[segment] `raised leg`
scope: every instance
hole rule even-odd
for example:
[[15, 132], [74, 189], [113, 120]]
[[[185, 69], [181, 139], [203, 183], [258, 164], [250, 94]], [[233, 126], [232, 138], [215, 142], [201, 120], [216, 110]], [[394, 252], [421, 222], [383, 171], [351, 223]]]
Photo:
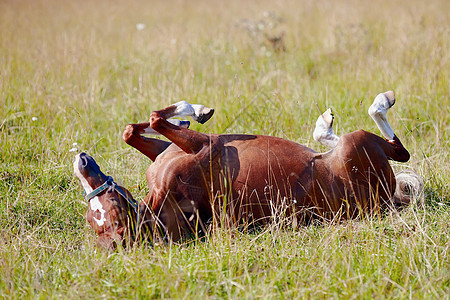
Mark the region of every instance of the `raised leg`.
[[[185, 128], [189, 128], [190, 124], [190, 122], [186, 120], [170, 119], [166, 120], [174, 125]], [[145, 128], [143, 134], [160, 135], [160, 133], [152, 129], [149, 122], [148, 123], [148, 127]]]
[[368, 111], [369, 114], [375, 122], [380, 130], [382, 134], [390, 145], [389, 149], [384, 149], [389, 158], [401, 162], [405, 162], [409, 160], [410, 156], [408, 151], [404, 147], [398, 138], [395, 134], [392, 128], [387, 120], [386, 114], [389, 109], [395, 104], [395, 96], [393, 91], [386, 91], [388, 92], [381, 93], [377, 95], [373, 103], [370, 107]]
[[383, 135], [388, 141], [393, 141], [395, 135], [393, 130], [387, 120], [386, 115], [387, 111], [395, 104], [395, 97], [393, 91], [389, 91], [387, 92], [378, 94], [375, 99], [373, 103], [370, 107], [368, 111], [369, 114], [375, 122]]
[[173, 124], [167, 119], [177, 116], [190, 116], [199, 123], [204, 123], [210, 119], [214, 112], [214, 110], [201, 105], [191, 105], [185, 101], [181, 101], [164, 109], [157, 111], [153, 111], [150, 116], [150, 125], [153, 130], [163, 135], [187, 153], [196, 153], [202, 149], [204, 145], [206, 145], [210, 142], [210, 138], [208, 135], [187, 129]]
[[153, 138], [148, 138], [141, 135], [147, 133], [152, 133], [147, 131], [153, 130], [150, 125], [150, 122], [144, 122], [146, 123], [132, 124], [128, 124], [125, 129], [123, 133], [123, 138], [126, 143], [131, 146], [135, 148], [148, 157], [153, 161], [155, 160], [157, 156], [165, 150], [171, 143], [169, 142]]
[[329, 107], [323, 114], [319, 116], [316, 122], [316, 126], [313, 135], [314, 140], [318, 141], [318, 142], [331, 148], [335, 148], [339, 141], [339, 136], [334, 134], [332, 126], [334, 117]]
[[209, 108], [199, 104], [191, 104], [185, 101], [180, 101], [164, 109], [158, 111], [161, 117], [174, 124], [174, 125], [178, 126], [178, 124], [173, 123], [172, 120], [167, 120], [174, 117], [190, 116], [196, 121], [202, 124], [209, 120], [214, 113], [214, 109]]
[[[171, 143], [157, 139], [144, 137], [142, 134], [152, 134], [156, 135], [161, 134], [166, 135], [164, 130], [158, 126], [156, 120], [162, 118], [166, 124], [162, 127], [172, 128], [178, 130], [187, 129], [189, 126], [189, 121], [174, 119], [169, 119], [173, 117], [190, 116], [196, 121], [203, 124], [210, 119], [214, 112], [214, 110], [198, 104], [192, 105], [185, 101], [181, 101], [162, 110], [151, 113], [151, 121], [143, 123], [127, 125], [123, 134], [123, 138], [126, 143], [135, 148], [154, 161], [158, 155], [164, 151]], [[155, 115], [159, 116], [155, 119]], [[194, 131], [187, 131], [194, 133]], [[171, 139], [168, 135], [167, 138]]]

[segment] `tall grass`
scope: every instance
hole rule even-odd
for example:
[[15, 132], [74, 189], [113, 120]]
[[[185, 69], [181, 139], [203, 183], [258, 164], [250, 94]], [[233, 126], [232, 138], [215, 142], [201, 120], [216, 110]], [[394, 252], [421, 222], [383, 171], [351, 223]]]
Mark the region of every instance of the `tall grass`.
[[[71, 298], [179, 297], [244, 298], [444, 298], [450, 294], [449, 239], [449, 118], [450, 26], [448, 1], [299, 1], [16, 1], [0, 1], [0, 132], [0, 298], [66, 297]], [[341, 134], [361, 128], [378, 133], [366, 110], [376, 94], [389, 89], [396, 90], [397, 103], [389, 113], [390, 123], [412, 156], [408, 164], [395, 164], [395, 169], [412, 168], [425, 179], [425, 207], [414, 206], [402, 213], [382, 219], [291, 229], [272, 225], [258, 232], [247, 233], [225, 228], [213, 232], [206, 241], [152, 248], [140, 247], [111, 254], [93, 248], [95, 236], [84, 220], [86, 206], [81, 197], [81, 188], [72, 174], [73, 147], [93, 155], [104, 171], [129, 188], [138, 200], [146, 194], [144, 174], [150, 161], [120, 141], [125, 124], [145, 121], [151, 111], [183, 99], [216, 108], [214, 118], [205, 125], [193, 124], [193, 129], [204, 132], [268, 134], [290, 139], [318, 150], [326, 150], [312, 141], [312, 132], [317, 114], [316, 104], [323, 110], [330, 106], [336, 114], [335, 130]], [[276, 52], [264, 36], [284, 34], [285, 51]], [[146, 25], [141, 31], [136, 27], [141, 23]]]

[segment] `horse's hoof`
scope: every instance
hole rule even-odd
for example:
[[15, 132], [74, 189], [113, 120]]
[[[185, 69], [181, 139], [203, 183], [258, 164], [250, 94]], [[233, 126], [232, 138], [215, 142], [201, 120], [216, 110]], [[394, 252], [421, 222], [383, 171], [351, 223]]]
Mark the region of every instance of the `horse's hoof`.
[[388, 101], [389, 105], [389, 109], [390, 108], [395, 104], [395, 95], [393, 91], [388, 91], [383, 93], [386, 97]]
[[334, 116], [331, 110], [331, 108], [328, 108], [322, 115], [323, 119], [326, 123], [329, 126], [327, 127], [331, 127], [333, 122]]
[[212, 116], [214, 113], [214, 109], [205, 107], [203, 110], [196, 119], [197, 122], [201, 124], [203, 124], [209, 120]]
[[368, 112], [371, 117], [373, 118], [377, 118], [377, 116], [384, 118], [386, 117], [386, 114], [389, 109], [395, 104], [395, 98], [394, 93], [393, 91], [389, 91], [387, 92], [381, 93], [376, 96], [373, 103], [372, 104], [369, 108]]

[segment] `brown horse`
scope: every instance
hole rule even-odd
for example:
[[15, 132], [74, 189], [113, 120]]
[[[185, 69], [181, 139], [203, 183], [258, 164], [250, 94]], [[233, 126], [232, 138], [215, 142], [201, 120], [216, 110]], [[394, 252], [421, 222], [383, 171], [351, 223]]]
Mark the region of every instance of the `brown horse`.
[[[112, 179], [104, 175], [91, 157], [83, 153], [75, 157], [74, 168], [84, 187], [90, 204], [87, 219], [100, 237], [100, 243], [110, 247], [114, 240], [122, 240], [131, 227], [142, 228], [154, 233], [156, 227], [170, 240], [176, 241], [200, 229], [205, 230], [206, 224], [220, 214], [230, 223], [263, 224], [283, 215], [288, 215], [296, 221], [304, 224], [316, 219], [352, 218], [408, 204], [412, 197], [407, 191], [410, 186], [398, 183], [388, 160], [403, 162], [409, 161], [410, 155], [395, 135], [386, 118], [386, 112], [395, 102], [394, 93], [390, 91], [378, 95], [369, 109], [369, 114], [374, 120], [386, 139], [365, 131], [360, 130], [338, 137], [332, 130], [333, 117], [330, 110], [319, 116], [314, 133], [314, 139], [333, 148], [325, 153], [318, 153], [302, 145], [276, 137], [256, 135], [240, 135], [205, 134], [187, 129], [189, 122], [170, 118], [184, 116], [192, 116], [194, 120], [204, 124], [215, 111], [202, 105], [192, 105], [184, 101], [151, 113], [149, 122], [127, 125], [123, 135], [124, 141], [154, 161], [145, 173], [150, 193], [137, 206], [128, 190], [116, 185]], [[142, 136], [142, 134], [161, 134], [171, 142]]]

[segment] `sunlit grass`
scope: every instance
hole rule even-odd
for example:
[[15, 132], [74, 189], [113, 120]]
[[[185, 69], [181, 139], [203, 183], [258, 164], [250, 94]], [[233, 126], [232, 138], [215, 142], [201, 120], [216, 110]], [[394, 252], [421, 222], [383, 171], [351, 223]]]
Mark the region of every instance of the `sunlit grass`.
[[[192, 2], [150, 1], [0, 1], [0, 124], [0, 298], [58, 297], [127, 298], [149, 295], [154, 297], [293, 298], [446, 298], [449, 293], [449, 185], [450, 113], [449, 74], [450, 70], [449, 1], [379, 1], [370, 2], [350, 1], [257, 1], [196, 1]], [[413, 207], [402, 213], [382, 219], [291, 229], [274, 225], [253, 234], [224, 228], [216, 231], [205, 241], [151, 248], [141, 247], [112, 254], [100, 252], [93, 247], [94, 235], [84, 220], [85, 205], [79, 184], [72, 176], [73, 147], [93, 155], [104, 171], [126, 186], [140, 200], [146, 193], [144, 174], [150, 161], [122, 142], [121, 133], [126, 124], [145, 121], [151, 111], [182, 99], [216, 108], [215, 116], [205, 125], [193, 124], [193, 129], [204, 132], [268, 134], [290, 139], [318, 150], [326, 150], [312, 140], [312, 130], [319, 111], [331, 106], [336, 116], [335, 129], [338, 135], [362, 128], [378, 134], [378, 130], [367, 114], [367, 109], [376, 94], [391, 89], [395, 90], [398, 102], [389, 113], [390, 123], [412, 156], [408, 164], [395, 164], [395, 169], [412, 168], [425, 179], [425, 208]], [[263, 34], [276, 35], [284, 32], [285, 52], [275, 52]], [[260, 26], [259, 31], [249, 31], [246, 24]]]

